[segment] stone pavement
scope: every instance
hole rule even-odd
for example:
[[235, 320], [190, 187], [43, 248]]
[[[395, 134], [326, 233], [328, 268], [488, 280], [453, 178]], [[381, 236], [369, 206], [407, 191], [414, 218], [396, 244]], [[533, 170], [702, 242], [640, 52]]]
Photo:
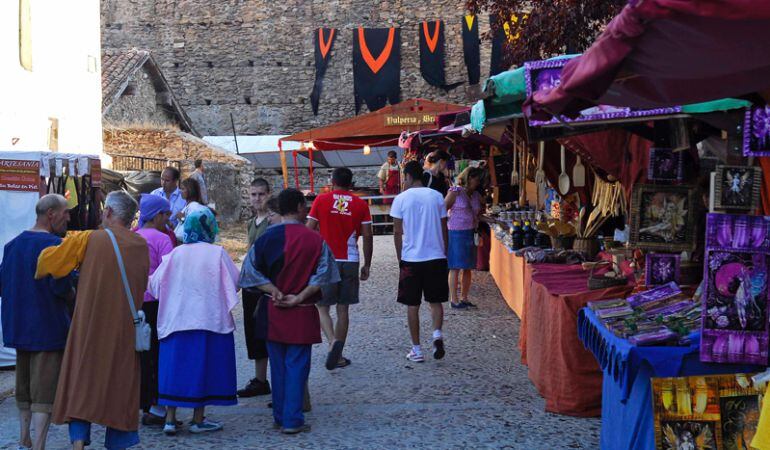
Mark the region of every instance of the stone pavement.
[[[372, 278], [362, 285], [361, 304], [352, 308], [350, 336], [345, 353], [354, 363], [349, 367], [329, 372], [323, 367], [326, 346], [315, 346], [310, 383], [313, 411], [306, 416], [313, 431], [295, 436], [285, 436], [273, 430], [271, 411], [266, 406], [270, 396], [247, 399], [232, 407], [214, 407], [207, 409], [207, 417], [224, 423], [224, 431], [206, 435], [194, 435], [184, 432], [173, 438], [164, 436], [158, 428], [142, 428], [140, 432], [143, 449], [360, 448], [433, 448], [598, 449], [599, 420], [568, 417], [544, 413], [544, 403], [528, 379], [517, 348], [519, 321], [509, 310], [488, 273], [475, 273], [471, 300], [479, 305], [478, 310], [457, 312], [447, 309], [444, 328], [447, 356], [441, 361], [428, 360], [420, 365], [404, 359], [410, 346], [404, 308], [396, 303], [397, 269], [391, 236], [376, 236]], [[13, 397], [0, 403], [0, 447], [14, 449], [18, 425]], [[243, 384], [253, 375], [253, 365], [247, 360], [240, 324], [236, 335], [239, 385]], [[67, 427], [54, 426], [50, 432], [48, 449], [67, 448]], [[428, 307], [422, 309], [423, 347], [429, 348], [431, 332]], [[102, 448], [103, 430], [95, 427], [92, 448]], [[189, 420], [191, 410], [180, 410], [181, 418]], [[236, 319], [239, 324], [243, 313], [238, 305]]]

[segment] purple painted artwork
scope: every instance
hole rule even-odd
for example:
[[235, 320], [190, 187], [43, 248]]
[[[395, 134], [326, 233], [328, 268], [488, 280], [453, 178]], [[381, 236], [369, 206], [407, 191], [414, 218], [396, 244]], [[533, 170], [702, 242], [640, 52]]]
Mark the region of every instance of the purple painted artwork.
[[669, 148], [651, 147], [648, 168], [648, 172], [647, 179], [653, 181], [681, 181], [683, 178], [683, 157], [682, 152], [675, 152]]
[[705, 276], [707, 282], [703, 300], [703, 313], [700, 361], [728, 363], [766, 364], [768, 355], [768, 291], [767, 286], [768, 254], [759, 252], [707, 250]]
[[716, 168], [715, 191], [715, 209], [719, 210], [732, 211], [752, 211], [758, 209], [762, 180], [762, 172], [759, 167], [751, 166], [732, 166], [718, 165]]
[[[556, 124], [562, 122], [582, 122], [652, 116], [670, 114], [681, 112], [681, 107], [662, 108], [642, 110], [606, 105], [599, 105], [582, 111], [579, 116], [575, 118], [562, 117], [558, 119], [555, 118], [549, 121], [530, 120], [529, 125], [536, 126]], [[527, 96], [529, 97], [536, 91], [547, 91], [559, 85], [562, 68], [572, 57], [539, 61], [525, 63], [525, 73]]]
[[627, 298], [626, 300], [634, 309], [647, 303], [673, 297], [681, 294], [682, 292], [678, 285], [673, 282], [668, 283], [668, 284], [635, 294]]
[[646, 284], [649, 286], [658, 286], [667, 284], [672, 282], [679, 283], [680, 265], [680, 255], [674, 254], [648, 253], [646, 256], [646, 262], [645, 266], [646, 272]]
[[732, 249], [742, 249], [770, 251], [770, 217], [762, 216], [722, 214], [711, 213], [707, 216], [706, 239], [706, 247], [725, 250]]
[[763, 106], [757, 106], [747, 109], [744, 122], [743, 137], [743, 150], [744, 156], [770, 156], [770, 104]]

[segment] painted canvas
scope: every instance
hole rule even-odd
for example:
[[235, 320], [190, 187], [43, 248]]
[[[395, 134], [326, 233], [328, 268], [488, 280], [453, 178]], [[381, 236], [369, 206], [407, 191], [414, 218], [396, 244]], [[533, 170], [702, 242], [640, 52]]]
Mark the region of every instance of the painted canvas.
[[653, 411], [656, 448], [668, 450], [708, 450], [727, 449], [732, 450], [747, 449], [756, 431], [764, 392], [751, 386], [750, 377], [754, 374], [730, 374], [671, 378], [652, 378]]
[[727, 211], [752, 211], [757, 209], [759, 205], [762, 177], [762, 173], [760, 167], [748, 166], [730, 166], [718, 165], [716, 169], [715, 192], [715, 209]]
[[683, 152], [674, 152], [671, 148], [651, 147], [648, 167], [648, 180], [655, 181], [667, 181], [665, 182], [681, 181], [683, 177]]
[[649, 286], [659, 286], [672, 282], [679, 283], [680, 265], [680, 254], [647, 253], [645, 265], [646, 272], [646, 284]]
[[744, 156], [770, 156], [770, 105], [757, 106], [747, 109], [744, 122], [743, 147], [743, 152]]
[[725, 250], [740, 249], [770, 251], [770, 217], [760, 216], [712, 213], [707, 215], [706, 240], [706, 247]]
[[658, 186], [644, 184], [635, 186], [632, 202], [630, 243], [640, 248], [652, 250], [676, 251], [691, 250], [694, 246], [694, 200], [692, 188], [685, 186]]

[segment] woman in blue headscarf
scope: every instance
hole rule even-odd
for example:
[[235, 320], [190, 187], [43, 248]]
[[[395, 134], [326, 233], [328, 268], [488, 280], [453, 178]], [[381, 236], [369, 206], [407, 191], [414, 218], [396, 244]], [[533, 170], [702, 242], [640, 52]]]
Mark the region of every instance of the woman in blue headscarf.
[[199, 433], [221, 430], [223, 425], [204, 419], [204, 408], [208, 405], [233, 405], [237, 404], [235, 354], [233, 333], [235, 326], [231, 311], [238, 302], [237, 287], [239, 271], [225, 250], [214, 243], [219, 230], [214, 214], [207, 207], [190, 213], [184, 220], [183, 243], [166, 256], [149, 281], [149, 291], [159, 299], [158, 330], [160, 346], [159, 403], [168, 407], [164, 432], [169, 435], [177, 434], [176, 407], [195, 408], [190, 432]]

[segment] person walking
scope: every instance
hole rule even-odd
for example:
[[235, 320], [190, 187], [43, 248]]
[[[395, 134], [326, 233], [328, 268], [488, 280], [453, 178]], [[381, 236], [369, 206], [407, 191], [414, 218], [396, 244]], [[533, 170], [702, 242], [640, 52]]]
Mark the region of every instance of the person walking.
[[412, 343], [412, 348], [406, 358], [414, 362], [424, 362], [425, 358], [422, 351], [420, 343], [419, 308], [423, 297], [430, 307], [433, 327], [433, 359], [441, 359], [446, 355], [442, 332], [443, 318], [443, 303], [448, 301], [449, 291], [447, 280], [448, 271], [446, 257], [447, 237], [447, 215], [444, 199], [437, 191], [423, 186], [422, 179], [423, 172], [418, 162], [412, 161], [404, 166], [404, 191], [395, 198], [391, 210], [394, 223], [394, 243], [400, 267], [397, 301], [407, 306], [408, 325]]
[[190, 178], [194, 179], [198, 184], [200, 188], [200, 192], [201, 202], [204, 206], [209, 204], [209, 199], [207, 186], [205, 178], [205, 170], [203, 162], [201, 159], [195, 159], [194, 164], [195, 169], [190, 176]]
[[[342, 356], [349, 328], [349, 306], [359, 303], [359, 282], [369, 279], [373, 248], [372, 220], [368, 204], [350, 191], [353, 185], [353, 175], [351, 170], [343, 167], [334, 169], [332, 176], [333, 191], [318, 196], [313, 203], [307, 222], [307, 227], [312, 230], [318, 230], [334, 254], [341, 279], [339, 283], [327, 285], [322, 288], [322, 296], [317, 305], [320, 313], [321, 326], [330, 346], [330, 351], [327, 356], [326, 369], [331, 370], [349, 365], [352, 361]], [[357, 241], [360, 235], [363, 239], [364, 262], [359, 275], [360, 257]], [[330, 309], [333, 305], [336, 309], [337, 321], [335, 325], [330, 314]]]
[[[397, 162], [397, 153], [392, 150], [387, 153], [387, 160], [380, 168], [377, 175], [379, 183], [379, 191], [381, 195], [397, 195], [401, 189], [401, 176], [400, 167]], [[383, 204], [392, 204], [393, 198], [383, 199]]]
[[[238, 397], [245, 398], [271, 394], [270, 385], [267, 379], [268, 355], [266, 341], [256, 336], [254, 316], [261, 295], [250, 290], [242, 291], [244, 331], [248, 358], [255, 361], [255, 375], [244, 388], [238, 391]], [[258, 178], [252, 181], [249, 189], [250, 201], [253, 217], [249, 219], [247, 231], [248, 235], [248, 246], [251, 247], [270, 225], [270, 211], [268, 207], [271, 191], [270, 185], [264, 178]]]
[[182, 196], [179, 186], [180, 173], [178, 169], [174, 167], [168, 166], [161, 172], [161, 187], [152, 191], [151, 194], [159, 196], [169, 201], [171, 208], [171, 216], [170, 221], [173, 228], [179, 223], [178, 214], [185, 207], [187, 203]]
[[[74, 298], [72, 279], [70, 275], [56, 280], [51, 277], [35, 280], [35, 275], [38, 257], [43, 249], [62, 243], [59, 236], [65, 234], [69, 217], [66, 198], [57, 194], [49, 194], [40, 198], [36, 205], [36, 223], [30, 230], [24, 231], [5, 245], [0, 271], [0, 295], [3, 299], [2, 318], [2, 337], [5, 346], [17, 349], [15, 397], [20, 419], [19, 448], [44, 449], [46, 442], [59, 374], [70, 322], [70, 316], [66, 302]], [[34, 427], [37, 436], [32, 440], [30, 425]]]
[[240, 285], [242, 289], [257, 289], [265, 294], [263, 306], [257, 315], [260, 335], [266, 337], [271, 371], [274, 426], [286, 434], [295, 434], [311, 429], [305, 424], [303, 412], [303, 397], [309, 375], [312, 345], [321, 342], [319, 314], [315, 304], [320, 298], [321, 286], [340, 281], [333, 254], [319, 234], [308, 229], [303, 223], [307, 214], [307, 208], [303, 194], [295, 189], [286, 189], [279, 194], [278, 200], [282, 223], [269, 227], [250, 249], [242, 267]]
[[[482, 198], [479, 190], [482, 185], [483, 169], [470, 167], [464, 170], [457, 178], [458, 185], [451, 187], [445, 201], [445, 205], [448, 211], [448, 246], [447, 253], [449, 272], [449, 286], [451, 309], [464, 309], [477, 306], [467, 300], [472, 281], [472, 270], [476, 268], [476, 252], [475, 234], [482, 212]], [[461, 301], [457, 297], [460, 274], [462, 279], [461, 286]]]
[[427, 155], [425, 163], [426, 167], [422, 175], [422, 182], [423, 186], [433, 189], [440, 193], [443, 199], [447, 195], [449, 187], [449, 183], [446, 176], [447, 167], [450, 157], [449, 153], [443, 150], [438, 150]]
[[201, 433], [222, 430], [223, 424], [207, 420], [204, 415], [206, 406], [213, 405], [227, 406], [237, 404], [235, 351], [234, 338], [235, 323], [231, 312], [238, 302], [238, 286], [239, 271], [225, 250], [220, 246], [213, 244], [218, 233], [218, 225], [212, 211], [207, 208], [194, 211], [185, 219], [183, 244], [166, 256], [149, 281], [149, 294], [159, 299], [158, 322], [158, 336], [160, 341], [159, 362], [159, 403], [167, 407], [164, 434], [173, 435], [177, 433], [176, 411], [178, 407], [194, 408], [190, 433]]
[[[80, 273], [77, 290], [76, 304], [64, 354], [53, 409], [52, 422], [58, 424], [68, 423], [70, 439], [75, 450], [83, 449], [86, 442], [90, 442], [91, 422], [106, 426], [105, 447], [109, 449], [123, 449], [139, 444], [138, 419], [140, 384], [140, 358], [135, 349], [135, 325], [126, 291], [130, 291], [135, 310], [141, 308], [147, 284], [150, 259], [147, 244], [143, 237], [129, 230], [137, 209], [137, 203], [124, 191], [114, 191], [107, 195], [102, 216], [103, 229], [76, 233], [67, 236], [60, 245], [43, 250], [38, 260], [36, 278], [40, 279], [49, 275], [59, 279], [79, 267]], [[125, 273], [119, 267], [119, 257], [123, 262]]]
[[[152, 329], [150, 350], [141, 353], [141, 381], [140, 406], [144, 412], [141, 423], [148, 426], [155, 425], [164, 425], [166, 412], [164, 408], [158, 405], [159, 344], [157, 329], [158, 312], [159, 304], [157, 298], [146, 291], [143, 298], [142, 310], [148, 323]], [[153, 274], [161, 263], [162, 258], [173, 250], [174, 244], [166, 233], [169, 219], [171, 214], [170, 205], [164, 198], [143, 193], [140, 198], [140, 212], [137, 233], [146, 240], [150, 258], [149, 277]]]

